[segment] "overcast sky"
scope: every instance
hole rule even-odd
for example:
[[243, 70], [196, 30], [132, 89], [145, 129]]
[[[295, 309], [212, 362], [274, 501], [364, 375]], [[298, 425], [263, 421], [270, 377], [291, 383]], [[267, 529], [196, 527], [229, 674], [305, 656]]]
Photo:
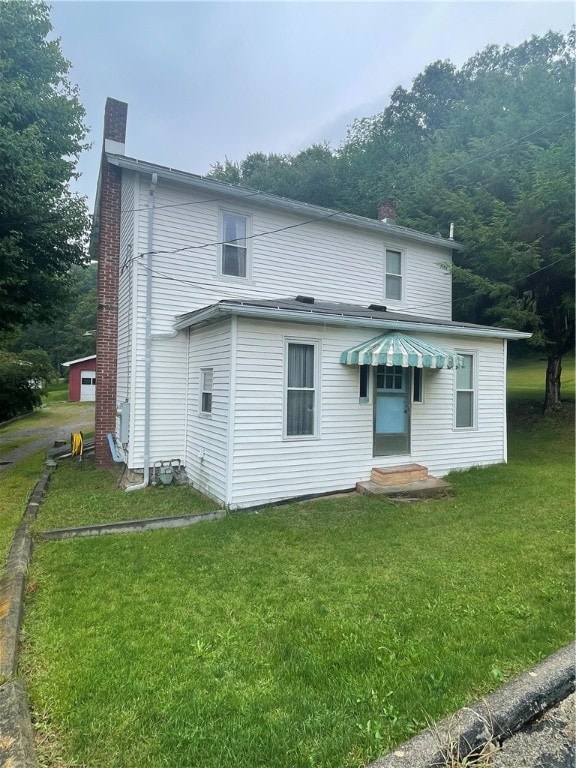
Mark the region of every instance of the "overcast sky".
[[412, 80], [431, 62], [448, 59], [458, 66], [489, 44], [516, 44], [551, 30], [567, 33], [574, 21], [573, 2], [386, 2], [337, 2], [333, 1], [299, 2], [206, 2], [53, 0], [51, 16], [55, 34], [61, 38], [62, 51], [72, 64], [70, 78], [79, 88], [93, 147], [82, 156], [79, 166], [82, 177], [73, 188], [87, 196], [92, 210], [102, 141], [103, 110], [107, 95], [128, 103], [127, 155], [203, 175], [218, 161], [242, 159], [250, 152], [294, 153], [316, 142], [328, 141], [333, 148], [340, 146], [353, 119], [381, 113], [398, 84], [410, 89]]

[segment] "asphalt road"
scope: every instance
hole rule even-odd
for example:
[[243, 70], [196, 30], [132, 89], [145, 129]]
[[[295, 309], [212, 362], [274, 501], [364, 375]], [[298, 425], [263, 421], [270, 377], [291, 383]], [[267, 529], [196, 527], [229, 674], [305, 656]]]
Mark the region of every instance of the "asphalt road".
[[575, 740], [576, 732], [576, 697], [573, 693], [526, 728], [506, 741], [495, 755], [492, 764], [493, 768], [574, 768], [576, 764]]

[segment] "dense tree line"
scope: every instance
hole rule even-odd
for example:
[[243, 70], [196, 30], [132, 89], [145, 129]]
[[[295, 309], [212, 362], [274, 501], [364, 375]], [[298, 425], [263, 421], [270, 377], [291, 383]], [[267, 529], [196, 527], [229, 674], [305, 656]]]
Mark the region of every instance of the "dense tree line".
[[451, 221], [456, 225], [456, 239], [465, 246], [454, 267], [454, 319], [506, 326], [533, 332], [531, 345], [547, 354], [546, 404], [553, 408], [560, 400], [561, 359], [574, 345], [574, 29], [566, 35], [551, 32], [513, 47], [490, 46], [475, 55], [459, 69], [447, 60], [433, 63], [414, 79], [411, 89], [396, 88], [382, 113], [353, 122], [346, 140], [337, 151], [326, 145], [315, 145], [294, 156], [251, 154], [239, 163], [216, 163], [211, 172], [215, 178], [373, 218], [379, 200], [390, 196], [397, 204], [399, 224], [447, 236]]
[[58, 40], [50, 39], [51, 27], [49, 8], [43, 0], [22, 1], [0, 0], [0, 420], [30, 409], [39, 403], [42, 382], [54, 375], [53, 366], [62, 361], [59, 357], [84, 348], [74, 342], [75, 330], [73, 324], [68, 343], [57, 337], [68, 312], [82, 313], [76, 305], [80, 264], [85, 263], [88, 218], [85, 200], [70, 192], [68, 183], [74, 177], [78, 157], [85, 145], [84, 111], [75, 88], [68, 79], [70, 63], [63, 57]]

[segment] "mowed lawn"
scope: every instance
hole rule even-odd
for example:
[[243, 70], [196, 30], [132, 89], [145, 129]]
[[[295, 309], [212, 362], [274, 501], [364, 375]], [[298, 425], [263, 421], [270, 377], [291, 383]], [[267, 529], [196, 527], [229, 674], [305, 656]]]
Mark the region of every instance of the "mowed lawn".
[[[414, 503], [390, 502], [351, 495], [284, 506], [178, 530], [43, 543], [37, 547], [30, 573], [21, 669], [27, 683], [44, 765], [95, 768], [216, 768], [229, 763], [237, 768], [336, 768], [364, 765], [427, 724], [491, 691], [509, 677], [572, 640], [574, 624], [574, 489], [573, 402], [558, 413], [541, 417], [535, 391], [513, 401], [508, 465], [452, 474], [455, 498]], [[50, 503], [58, 503], [58, 469], [50, 493]], [[171, 498], [172, 488], [156, 494], [159, 505]], [[137, 518], [137, 493], [129, 495]], [[71, 505], [68, 489], [61, 502]]]

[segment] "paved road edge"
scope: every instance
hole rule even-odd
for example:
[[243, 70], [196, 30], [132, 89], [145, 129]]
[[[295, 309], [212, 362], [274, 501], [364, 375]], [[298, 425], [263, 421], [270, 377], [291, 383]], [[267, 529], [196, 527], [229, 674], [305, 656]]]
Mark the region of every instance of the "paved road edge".
[[532, 668], [514, 678], [481, 701], [464, 708], [435, 724], [371, 764], [366, 768], [440, 768], [448, 765], [447, 752], [457, 753], [460, 759], [478, 752], [490, 743], [497, 745], [511, 736], [574, 691], [575, 671], [575, 644], [573, 643], [552, 654]]

